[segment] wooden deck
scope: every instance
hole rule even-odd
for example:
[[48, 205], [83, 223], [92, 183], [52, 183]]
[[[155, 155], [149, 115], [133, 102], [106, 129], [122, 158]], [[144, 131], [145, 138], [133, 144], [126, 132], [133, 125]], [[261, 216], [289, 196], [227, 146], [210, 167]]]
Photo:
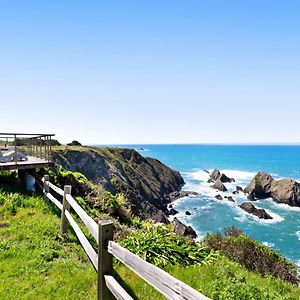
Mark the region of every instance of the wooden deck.
[[19, 161], [18, 160], [17, 165], [14, 161], [3, 163], [0, 162], [0, 170], [5, 170], [32, 169], [36, 169], [51, 166], [49, 165], [53, 165], [53, 162], [43, 159], [31, 156], [27, 156], [29, 160], [25, 161]]

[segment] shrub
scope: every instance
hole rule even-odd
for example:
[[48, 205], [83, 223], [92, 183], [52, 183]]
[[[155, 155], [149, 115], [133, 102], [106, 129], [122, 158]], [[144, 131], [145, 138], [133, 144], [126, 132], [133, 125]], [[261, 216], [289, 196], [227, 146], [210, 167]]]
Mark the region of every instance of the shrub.
[[189, 242], [185, 239], [173, 233], [166, 226], [156, 225], [151, 222], [145, 222], [141, 230], [133, 230], [125, 239], [121, 241], [121, 245], [145, 260], [157, 266], [162, 267], [178, 264], [185, 266], [196, 264], [201, 265], [210, 263], [216, 258], [217, 254], [216, 252], [203, 245], [193, 244]]
[[248, 269], [248, 270], [255, 271], [264, 276], [269, 274], [287, 281], [293, 284], [297, 284], [299, 280], [297, 276], [297, 271], [295, 266], [280, 254], [245, 235], [235, 228], [233, 227], [225, 229], [225, 235], [218, 233], [206, 236], [205, 240], [205, 244], [212, 249], [217, 250], [232, 260], [237, 262]]

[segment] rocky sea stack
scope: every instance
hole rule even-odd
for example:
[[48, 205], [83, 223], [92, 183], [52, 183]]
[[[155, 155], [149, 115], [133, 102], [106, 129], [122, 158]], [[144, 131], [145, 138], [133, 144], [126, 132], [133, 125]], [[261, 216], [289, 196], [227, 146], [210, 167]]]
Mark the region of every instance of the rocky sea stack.
[[132, 149], [108, 148], [66, 147], [64, 148], [57, 148], [52, 155], [53, 160], [67, 170], [84, 174], [89, 180], [104, 190], [114, 194], [119, 193], [123, 194], [131, 203], [133, 213], [143, 218], [151, 218], [158, 222], [169, 222], [166, 215], [168, 211], [167, 206], [170, 201], [170, 194], [176, 192], [180, 191], [184, 181], [179, 172], [173, 170], [154, 158], [145, 158], [136, 151]]
[[254, 206], [251, 202], [245, 202], [238, 206], [250, 214], [254, 215], [261, 219], [274, 219], [263, 209], [259, 209]]
[[248, 198], [253, 200], [257, 199], [261, 199], [272, 198], [275, 202], [287, 204], [291, 206], [295, 206], [300, 207], [300, 184], [296, 181], [292, 179], [285, 179], [277, 180], [273, 178], [270, 174], [263, 172], [259, 172], [254, 178], [250, 184], [246, 187], [245, 192], [249, 194]]

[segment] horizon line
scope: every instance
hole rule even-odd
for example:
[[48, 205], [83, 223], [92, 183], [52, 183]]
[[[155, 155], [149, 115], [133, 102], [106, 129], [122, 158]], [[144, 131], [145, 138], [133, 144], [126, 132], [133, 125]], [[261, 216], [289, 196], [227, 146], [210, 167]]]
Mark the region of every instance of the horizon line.
[[259, 143], [254, 142], [236, 143], [225, 143], [219, 142], [221, 143], [216, 142], [218, 143], [99, 143], [96, 144], [92, 143], [85, 144], [88, 146], [116, 146], [137, 145], [217, 145], [224, 146], [228, 145], [229, 146], [233, 145], [242, 146], [248, 146], [246, 145], [253, 146], [265, 146], [263, 145], [269, 146], [267, 145], [274, 146], [300, 146], [300, 142], [270, 142], [265, 143], [257, 142]]

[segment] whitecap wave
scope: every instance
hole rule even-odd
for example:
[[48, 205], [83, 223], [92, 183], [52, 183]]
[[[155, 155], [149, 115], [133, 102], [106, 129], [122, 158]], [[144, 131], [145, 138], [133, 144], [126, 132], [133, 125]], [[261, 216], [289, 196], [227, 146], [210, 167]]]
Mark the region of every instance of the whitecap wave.
[[269, 210], [264, 210], [274, 219], [261, 219], [256, 216], [252, 214], [250, 214], [245, 211], [237, 206], [236, 207], [237, 212], [238, 210], [239, 216], [233, 218], [236, 219], [236, 220], [243, 223], [251, 221], [254, 222], [262, 224], [271, 224], [278, 223], [284, 221], [284, 218], [278, 214], [275, 213]]
[[151, 150], [149, 149], [142, 148], [139, 148], [135, 149], [136, 151], [141, 152], [148, 152]]
[[274, 247], [276, 245], [274, 243], [268, 242], [262, 242], [262, 244], [270, 248]]
[[233, 178], [237, 181], [251, 181], [257, 173], [257, 172], [242, 171], [238, 170], [226, 169], [225, 170], [221, 170], [221, 172], [228, 176], [228, 177]]
[[296, 234], [297, 237], [300, 242], [300, 231], [297, 231]]
[[[213, 197], [215, 196], [215, 190], [211, 188], [212, 184], [207, 182], [209, 178], [210, 174], [203, 170], [194, 170], [183, 174], [185, 177], [187, 182], [185, 188], [193, 190], [199, 193], [207, 195]], [[238, 170], [225, 169], [220, 171], [225, 174], [229, 177], [234, 179], [235, 182], [228, 183], [224, 183], [229, 192], [233, 192], [238, 184], [244, 187], [250, 183], [253, 178], [256, 174], [255, 172], [242, 171]], [[209, 170], [207, 171], [211, 172], [214, 170]]]
[[197, 171], [187, 172], [186, 174], [187, 178], [194, 180], [200, 181], [203, 182], [207, 182], [207, 181], [209, 178], [210, 174], [206, 172], [203, 170], [195, 170]]
[[284, 210], [295, 211], [300, 212], [300, 207], [297, 207], [291, 206], [287, 204], [282, 203], [278, 203], [273, 200], [271, 199], [273, 198], [267, 198], [269, 199], [265, 199], [262, 201], [267, 201], [272, 205], [282, 210]]

